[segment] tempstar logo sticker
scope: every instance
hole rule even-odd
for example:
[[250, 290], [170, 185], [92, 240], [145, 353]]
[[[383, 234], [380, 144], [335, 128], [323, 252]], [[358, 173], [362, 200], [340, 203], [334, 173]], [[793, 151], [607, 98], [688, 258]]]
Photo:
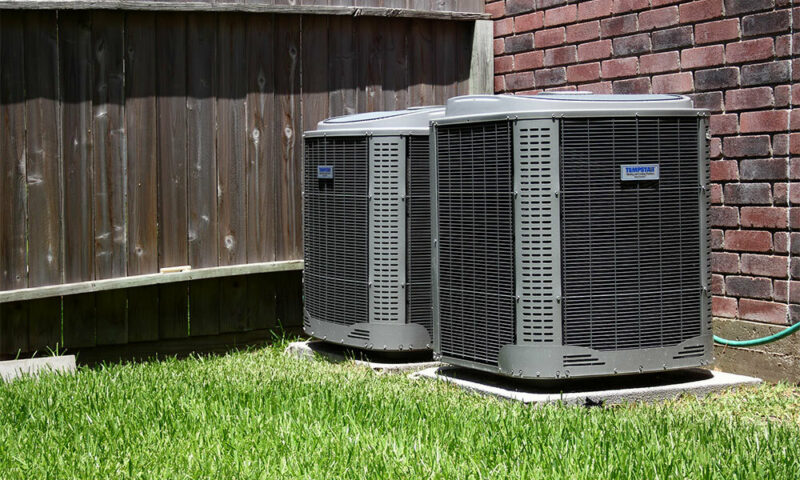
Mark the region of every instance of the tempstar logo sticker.
[[620, 165], [620, 179], [623, 181], [640, 181], [659, 180], [659, 164], [643, 164], [641, 165]]

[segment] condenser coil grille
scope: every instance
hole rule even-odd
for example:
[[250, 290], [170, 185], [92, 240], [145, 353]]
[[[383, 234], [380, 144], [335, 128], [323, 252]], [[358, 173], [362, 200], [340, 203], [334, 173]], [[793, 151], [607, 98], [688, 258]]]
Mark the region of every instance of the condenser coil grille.
[[[306, 138], [305, 143], [304, 172], [304, 213], [305, 217], [304, 244], [304, 255], [305, 309], [312, 317], [343, 325], [369, 322], [368, 271], [369, 246], [368, 233], [368, 197], [369, 179], [368, 145], [365, 137], [330, 137], [326, 138]], [[318, 179], [318, 166], [332, 166], [332, 179]]]
[[407, 207], [408, 211], [407, 234], [407, 277], [407, 315], [409, 323], [421, 324], [432, 333], [431, 292], [431, 236], [429, 140], [427, 136], [423, 137], [410, 136], [408, 140], [407, 175]]
[[513, 168], [512, 130], [508, 121], [439, 127], [437, 131], [438, 184], [439, 272], [439, 348], [442, 355], [495, 366], [500, 348], [515, 341], [514, 257]]
[[[672, 346], [701, 333], [701, 252], [698, 147], [698, 119], [691, 117], [630, 118], [562, 119], [560, 132], [561, 160], [562, 321], [564, 344], [603, 350], [637, 349]], [[620, 181], [620, 165], [659, 164], [660, 181]]]

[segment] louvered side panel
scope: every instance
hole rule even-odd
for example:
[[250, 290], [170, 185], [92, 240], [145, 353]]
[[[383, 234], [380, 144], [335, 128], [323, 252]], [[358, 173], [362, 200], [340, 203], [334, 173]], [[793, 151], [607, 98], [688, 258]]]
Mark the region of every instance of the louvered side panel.
[[500, 348], [515, 341], [513, 173], [512, 131], [509, 121], [476, 124], [437, 126], [437, 188], [439, 280], [438, 300], [438, 347], [442, 355], [495, 366]]
[[410, 136], [407, 141], [408, 148], [407, 165], [407, 243], [407, 316], [408, 322], [422, 325], [432, 334], [431, 287], [431, 226], [429, 138], [425, 136]]
[[[562, 325], [565, 344], [604, 350], [636, 349], [671, 346], [702, 333], [702, 304], [701, 230], [698, 159], [698, 120], [693, 117], [625, 117], [616, 118], [562, 119], [561, 135], [562, 287]], [[660, 164], [660, 181], [620, 181], [620, 166], [637, 164]]]
[[516, 225], [516, 286], [519, 299], [517, 306], [517, 337], [521, 343], [561, 343], [560, 310], [555, 300], [560, 294], [560, 280], [558, 260], [560, 250], [559, 239], [558, 204], [555, 195], [558, 185], [558, 125], [553, 119], [519, 120], [515, 126], [515, 189], [517, 193], [515, 209]]
[[406, 152], [406, 140], [401, 137], [373, 137], [370, 141], [370, 215], [369, 220], [370, 242], [369, 254], [370, 270], [370, 322], [381, 322], [405, 323], [406, 318], [405, 291], [405, 263], [406, 259], [405, 242], [406, 221], [403, 201], [406, 188], [405, 170]]
[[[305, 309], [308, 314], [319, 320], [345, 325], [368, 322], [368, 243], [368, 153], [366, 137], [330, 137], [326, 138], [309, 138], [305, 140], [304, 165], [304, 291]], [[333, 179], [318, 179], [318, 166], [333, 166]]]

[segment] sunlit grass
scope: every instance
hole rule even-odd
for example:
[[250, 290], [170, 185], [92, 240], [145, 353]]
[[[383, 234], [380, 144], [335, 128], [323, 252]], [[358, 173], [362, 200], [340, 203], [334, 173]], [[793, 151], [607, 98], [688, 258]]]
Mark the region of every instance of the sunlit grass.
[[642, 479], [667, 478], [798, 478], [800, 470], [800, 389], [784, 386], [759, 386], [700, 400], [686, 398], [667, 403], [609, 408], [529, 407], [470, 394], [448, 384], [375, 373], [358, 366], [301, 361], [283, 356], [281, 345], [230, 355], [80, 369], [75, 376], [49, 375], [37, 381], [23, 380], [0, 386], [0, 479], [90, 478], [311, 478], [315, 479], [348, 478], [403, 479], [430, 478], [619, 478]]

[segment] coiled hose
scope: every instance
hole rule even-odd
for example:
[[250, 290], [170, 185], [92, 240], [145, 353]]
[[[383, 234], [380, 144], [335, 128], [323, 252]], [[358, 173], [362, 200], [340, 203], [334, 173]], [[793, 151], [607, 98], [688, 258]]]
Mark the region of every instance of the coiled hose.
[[758, 338], [750, 340], [741, 340], [743, 341], [725, 339], [717, 336], [713, 336], [713, 340], [718, 343], [723, 345], [737, 347], [743, 347], [761, 345], [773, 342], [788, 336], [800, 330], [800, 322], [794, 325], [772, 335], [765, 337]]

